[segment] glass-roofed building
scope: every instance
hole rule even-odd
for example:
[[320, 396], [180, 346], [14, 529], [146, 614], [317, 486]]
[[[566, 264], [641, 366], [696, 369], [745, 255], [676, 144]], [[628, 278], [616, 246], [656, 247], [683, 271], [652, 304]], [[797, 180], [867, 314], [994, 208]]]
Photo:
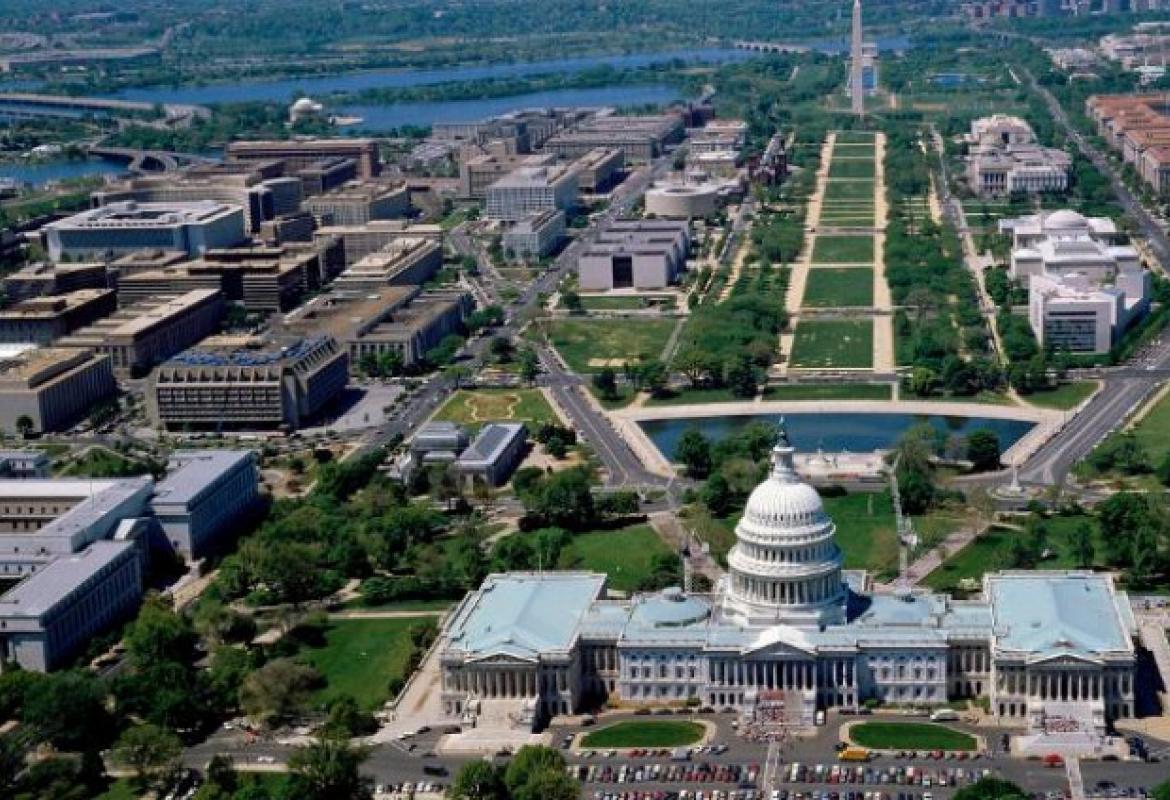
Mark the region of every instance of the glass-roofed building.
[[1086, 572], [1005, 572], [985, 576], [981, 596], [966, 601], [919, 589], [874, 594], [864, 573], [844, 572], [842, 554], [818, 493], [796, 475], [791, 447], [783, 435], [773, 450], [771, 475], [750, 494], [728, 561], [728, 572], [711, 594], [688, 594], [676, 588], [622, 599], [608, 596], [605, 575], [579, 572], [495, 574], [464, 599], [444, 628], [440, 644], [443, 712], [450, 718], [473, 724], [479, 719], [510, 719], [515, 725], [535, 725], [554, 715], [572, 713], [601, 698], [626, 706], [699, 705], [739, 710], [750, 723], [811, 724], [818, 709], [857, 708], [871, 698], [892, 705], [927, 707], [969, 697], [988, 697], [992, 713], [1005, 720], [1042, 726], [1045, 717], [1075, 720], [1082, 730], [1101, 732], [1109, 720], [1134, 714], [1135, 623], [1128, 600], [1109, 575]]

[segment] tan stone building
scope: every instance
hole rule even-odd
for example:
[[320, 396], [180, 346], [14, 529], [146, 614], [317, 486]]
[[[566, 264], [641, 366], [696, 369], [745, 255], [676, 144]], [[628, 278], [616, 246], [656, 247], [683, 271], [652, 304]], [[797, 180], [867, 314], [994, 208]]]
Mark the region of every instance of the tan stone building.
[[98, 404], [115, 396], [116, 386], [109, 357], [89, 349], [33, 349], [15, 356], [0, 358], [0, 430], [15, 432], [22, 417], [28, 417], [35, 432], [62, 430], [69, 428], [87, 415]]

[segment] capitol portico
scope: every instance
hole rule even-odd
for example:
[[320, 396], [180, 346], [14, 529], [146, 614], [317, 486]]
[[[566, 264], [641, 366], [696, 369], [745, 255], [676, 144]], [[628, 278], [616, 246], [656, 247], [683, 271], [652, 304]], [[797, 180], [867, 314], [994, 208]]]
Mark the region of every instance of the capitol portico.
[[833, 524], [815, 490], [799, 478], [793, 466], [794, 451], [783, 435], [773, 450], [771, 474], [750, 494], [727, 561], [728, 571], [711, 594], [689, 594], [675, 588], [621, 599], [608, 597], [605, 575], [577, 572], [492, 574], [450, 616], [439, 641], [444, 714], [472, 725], [488, 717], [526, 726], [603, 701], [625, 706], [698, 705], [739, 710], [749, 721], [810, 725], [817, 710], [838, 707], [855, 709], [870, 699], [893, 706], [931, 707], [962, 698], [987, 697], [993, 716], [1038, 725], [1051, 718], [1075, 720], [1083, 729], [1102, 730], [1110, 720], [1134, 714], [1135, 624], [1126, 595], [1115, 588], [1111, 576], [1086, 572], [1004, 572], [984, 576], [982, 595], [966, 601], [919, 589], [891, 594], [873, 593], [865, 573], [845, 571]]

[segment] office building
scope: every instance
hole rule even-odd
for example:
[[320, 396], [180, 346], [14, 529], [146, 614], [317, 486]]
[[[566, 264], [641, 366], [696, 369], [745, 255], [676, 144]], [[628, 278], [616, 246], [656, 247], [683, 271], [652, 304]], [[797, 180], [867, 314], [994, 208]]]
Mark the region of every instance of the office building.
[[334, 339], [326, 336], [307, 340], [241, 337], [217, 337], [167, 360], [154, 371], [147, 392], [147, 408], [153, 423], [167, 430], [190, 428], [208, 430], [296, 429], [319, 417], [343, 392], [348, 378], [348, 352]]
[[139, 204], [132, 202], [114, 203], [86, 211], [46, 225], [41, 229], [47, 250], [52, 260], [102, 258], [144, 249], [158, 249], [180, 251], [194, 257], [208, 249], [236, 246], [245, 240], [245, 219], [241, 207], [206, 201], [196, 202], [152, 203]]
[[77, 552], [97, 541], [115, 537], [125, 520], [146, 516], [154, 484], [149, 476], [121, 479], [41, 478], [0, 479], [0, 574], [12, 577], [28, 574], [58, 557]]
[[576, 173], [568, 167], [543, 166], [539, 167], [522, 167], [501, 178], [488, 187], [486, 197], [486, 217], [497, 220], [516, 221], [531, 214], [549, 210], [571, 211], [578, 203], [578, 186]]
[[707, 594], [674, 589], [619, 598], [608, 595], [606, 575], [576, 572], [492, 574], [456, 608], [438, 640], [443, 709], [449, 719], [465, 725], [538, 726], [553, 716], [576, 713], [592, 701], [613, 698], [625, 707], [734, 708], [763, 735], [813, 726], [818, 712], [834, 709], [856, 714], [870, 701], [901, 708], [940, 707], [955, 701], [983, 698], [990, 717], [1001, 724], [1044, 728], [1049, 714], [1062, 720], [1062, 741], [1093, 741], [1114, 721], [1135, 715], [1136, 624], [1129, 599], [1108, 574], [1068, 571], [1013, 571], [986, 575], [979, 595], [967, 601], [918, 588], [892, 593], [873, 593], [867, 574], [845, 570], [835, 527], [815, 489], [797, 477], [790, 445], [782, 436], [773, 451], [771, 473], [750, 495], [728, 558], [728, 574]]
[[114, 312], [117, 306], [117, 301], [114, 291], [109, 289], [81, 289], [64, 294], [30, 298], [0, 309], [0, 343], [32, 343], [40, 345], [47, 345], [75, 330], [98, 320]]
[[405, 183], [392, 184], [382, 183], [355, 183], [347, 184], [337, 189], [308, 198], [304, 204], [305, 210], [317, 216], [331, 225], [362, 225], [374, 220], [382, 220], [408, 216], [411, 208], [409, 194]]
[[1029, 124], [1019, 117], [997, 114], [973, 121], [968, 135], [967, 178], [970, 189], [980, 196], [993, 197], [1022, 193], [1061, 192], [1066, 189], [1072, 164], [1071, 157], [1062, 150], [1040, 146]]
[[379, 251], [401, 238], [424, 239], [431, 241], [441, 246], [443, 241], [443, 230], [439, 225], [415, 224], [400, 220], [377, 220], [361, 226], [327, 226], [319, 228], [314, 234], [313, 238], [315, 243], [331, 240], [338, 242], [341, 250], [341, 260], [347, 268], [368, 255]]
[[372, 291], [390, 285], [420, 285], [432, 279], [442, 267], [442, 246], [429, 239], [398, 236], [381, 249], [363, 257], [344, 270], [333, 283], [338, 290], [361, 291]]
[[120, 309], [116, 313], [71, 334], [58, 342], [58, 346], [84, 348], [109, 356], [112, 367], [118, 373], [137, 375], [145, 374], [153, 365], [194, 344], [217, 330], [225, 310], [223, 293], [216, 289], [197, 289], [178, 296], [157, 298], [153, 301]]
[[468, 155], [460, 160], [459, 196], [463, 198], [482, 199], [486, 198], [488, 187], [519, 168], [550, 166], [556, 164], [556, 156], [550, 153], [533, 155], [479, 153], [471, 150]]
[[1083, 353], [1104, 353], [1116, 344], [1129, 325], [1148, 311], [1151, 289], [1151, 276], [1142, 266], [1138, 253], [1132, 246], [1115, 244], [1118, 233], [1113, 221], [1103, 218], [1087, 218], [1069, 209], [1000, 221], [1000, 230], [1012, 234], [1011, 276], [1029, 288], [1029, 322], [1041, 345]]
[[349, 138], [317, 139], [295, 138], [289, 140], [267, 141], [233, 141], [228, 144], [225, 152], [228, 161], [246, 162], [278, 159], [285, 162], [288, 172], [297, 173], [327, 159], [352, 159], [357, 165], [357, 174], [363, 181], [379, 176], [381, 166], [377, 140], [365, 138]]
[[144, 589], [140, 546], [133, 541], [98, 541], [81, 551], [57, 558], [0, 596], [0, 658], [6, 663], [12, 662], [29, 671], [45, 672], [64, 666], [95, 636], [130, 618], [142, 600]]
[[306, 165], [297, 167], [294, 174], [300, 179], [304, 196], [309, 197], [322, 194], [341, 187], [348, 183], [358, 180], [361, 173], [358, 161], [354, 158], [335, 157], [318, 160]]
[[114, 260], [110, 265], [111, 285], [115, 287], [124, 277], [143, 272], [163, 270], [180, 265], [188, 261], [189, 257], [185, 252], [153, 249], [144, 249], [130, 252]]
[[455, 461], [456, 471], [470, 485], [476, 481], [481, 481], [491, 487], [501, 486], [506, 482], [523, 459], [527, 441], [527, 429], [524, 423], [488, 423], [482, 427], [476, 437]]
[[646, 289], [660, 289], [670, 285], [685, 268], [690, 245], [690, 230], [687, 221], [649, 220], [617, 220], [598, 234], [596, 240], [583, 250], [578, 260], [579, 285], [582, 290], [595, 291], [625, 288]]
[[585, 120], [571, 130], [554, 135], [544, 143], [544, 151], [556, 154], [559, 158], [569, 160], [580, 158], [596, 148], [621, 149], [627, 161], [645, 163], [662, 154], [667, 146], [681, 141], [685, 132], [682, 116], [672, 113], [658, 116], [623, 116], [608, 114], [599, 114]]
[[51, 461], [46, 451], [35, 449], [21, 449], [19, 450], [0, 450], [0, 477], [9, 478], [47, 478], [51, 472]]
[[595, 148], [573, 162], [572, 169], [576, 172], [580, 191], [594, 193], [604, 192], [617, 182], [626, 166], [624, 152], [619, 148]]
[[241, 533], [234, 527], [255, 505], [259, 496], [259, 477], [256, 455], [250, 450], [181, 450], [173, 453], [168, 463], [166, 478], [156, 484], [150, 507], [170, 547], [189, 560], [199, 560], [222, 549], [223, 545]]
[[216, 164], [193, 167], [181, 173], [136, 177], [104, 187], [91, 195], [92, 204], [98, 207], [129, 202], [152, 204], [211, 202], [240, 207], [244, 210], [246, 232], [256, 234], [264, 222], [298, 210], [302, 199], [302, 188], [299, 178], [284, 175], [282, 161], [248, 164]]
[[447, 335], [465, 333], [464, 321], [474, 306], [470, 295], [459, 290], [426, 292], [415, 296], [408, 305], [401, 306], [375, 324], [363, 327], [360, 333], [354, 332], [346, 339], [353, 362], [357, 365], [370, 358], [376, 359], [384, 353], [395, 353], [403, 366], [412, 367], [424, 361], [428, 352], [438, 346]]
[[530, 214], [516, 222], [503, 233], [501, 243], [505, 256], [511, 259], [522, 260], [537, 260], [549, 254], [565, 236], [566, 226], [565, 215], [563, 211], [552, 209]]
[[2, 282], [4, 294], [10, 304], [36, 297], [63, 294], [84, 289], [109, 289], [110, 281], [107, 266], [103, 263], [61, 263], [41, 262], [28, 265], [5, 277]]
[[39, 349], [33, 348], [19, 354], [0, 357], [0, 429], [9, 432], [17, 432], [24, 417], [32, 423], [31, 432], [44, 432], [66, 430], [88, 415], [99, 405], [114, 398], [117, 390], [109, 356], [87, 349]]

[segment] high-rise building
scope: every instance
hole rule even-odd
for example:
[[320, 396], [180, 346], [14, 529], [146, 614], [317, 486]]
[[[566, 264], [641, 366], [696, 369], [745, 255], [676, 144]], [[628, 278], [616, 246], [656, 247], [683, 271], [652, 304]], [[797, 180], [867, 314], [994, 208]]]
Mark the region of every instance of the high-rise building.
[[865, 90], [863, 78], [862, 14], [861, 5], [861, 0], [854, 0], [852, 12], [852, 27], [850, 77], [850, 85], [852, 112], [859, 116], [864, 114], [864, 94]]

